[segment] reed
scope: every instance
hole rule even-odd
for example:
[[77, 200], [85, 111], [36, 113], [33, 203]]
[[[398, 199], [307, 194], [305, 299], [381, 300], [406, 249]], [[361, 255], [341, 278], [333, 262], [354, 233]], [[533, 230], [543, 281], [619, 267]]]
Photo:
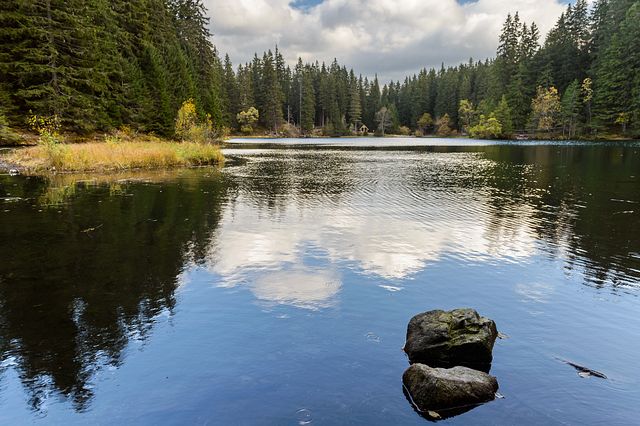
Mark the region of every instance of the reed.
[[56, 144], [52, 146], [41, 145], [16, 150], [8, 155], [7, 161], [16, 164], [26, 172], [36, 173], [50, 171], [77, 172], [96, 172], [115, 171], [135, 169], [152, 169], [219, 164], [224, 163], [224, 157], [219, 147], [215, 145], [190, 142], [168, 142], [159, 140], [141, 141], [122, 141], [107, 138], [107, 142], [91, 142], [76, 144]]

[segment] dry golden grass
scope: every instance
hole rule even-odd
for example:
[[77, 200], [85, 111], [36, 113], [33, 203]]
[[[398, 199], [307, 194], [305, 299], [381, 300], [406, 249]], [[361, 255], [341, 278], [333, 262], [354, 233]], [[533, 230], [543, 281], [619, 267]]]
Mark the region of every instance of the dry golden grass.
[[215, 145], [186, 142], [167, 142], [156, 139], [145, 141], [123, 141], [111, 139], [107, 142], [92, 142], [77, 144], [57, 144], [53, 146], [47, 146], [41, 145], [17, 150], [8, 155], [7, 161], [18, 165], [26, 171], [35, 173], [53, 170], [57, 171], [74, 172], [90, 171], [95, 172], [114, 171], [136, 169], [152, 169], [215, 164], [221, 164], [225, 161], [221, 150]]

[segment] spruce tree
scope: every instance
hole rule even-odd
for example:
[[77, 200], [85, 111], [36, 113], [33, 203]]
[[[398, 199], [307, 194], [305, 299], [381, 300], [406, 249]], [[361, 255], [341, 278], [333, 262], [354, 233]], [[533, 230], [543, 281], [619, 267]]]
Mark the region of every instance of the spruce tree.
[[349, 110], [348, 112], [349, 118], [349, 122], [353, 129], [357, 132], [360, 122], [361, 124], [362, 112], [361, 99], [357, 82], [354, 77], [352, 81], [352, 86], [350, 96]]
[[300, 125], [303, 132], [308, 133], [313, 130], [315, 117], [315, 96], [313, 82], [310, 67], [306, 67], [302, 72], [301, 76], [302, 80], [301, 89], [301, 111], [300, 115], [301, 121]]
[[508, 103], [506, 96], [503, 96], [496, 109], [492, 113], [491, 115], [496, 118], [499, 122], [501, 126], [501, 136], [506, 137], [510, 137], [514, 131], [512, 117], [512, 111]]

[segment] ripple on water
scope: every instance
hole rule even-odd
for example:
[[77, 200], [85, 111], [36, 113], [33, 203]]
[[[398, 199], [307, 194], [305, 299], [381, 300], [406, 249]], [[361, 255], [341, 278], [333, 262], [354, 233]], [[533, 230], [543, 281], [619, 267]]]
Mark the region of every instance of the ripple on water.
[[307, 409], [303, 408], [296, 411], [296, 419], [298, 422], [298, 424], [302, 426], [307, 425], [313, 423], [312, 412]]

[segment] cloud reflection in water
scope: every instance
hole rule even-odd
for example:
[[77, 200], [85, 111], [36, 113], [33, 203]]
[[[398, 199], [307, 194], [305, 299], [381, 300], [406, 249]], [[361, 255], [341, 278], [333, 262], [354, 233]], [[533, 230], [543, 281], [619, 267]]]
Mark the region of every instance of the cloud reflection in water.
[[[379, 277], [385, 283], [408, 279], [445, 255], [453, 256], [469, 261], [488, 262], [518, 260], [530, 256], [534, 251], [535, 238], [526, 222], [506, 219], [497, 224], [492, 214], [488, 194], [466, 187], [442, 188], [443, 184], [417, 187], [412, 172], [431, 179], [442, 172], [441, 168], [464, 170], [471, 164], [492, 168], [492, 161], [470, 162], [467, 154], [444, 156], [403, 155], [404, 169], [399, 167], [384, 172], [366, 169], [371, 164], [363, 163], [351, 164], [350, 175], [341, 178], [352, 183], [340, 194], [328, 193], [323, 186], [340, 179], [340, 164], [334, 164], [337, 170], [314, 173], [312, 168], [294, 165], [284, 180], [291, 185], [274, 194], [266, 181], [265, 163], [276, 163], [279, 158], [256, 158], [252, 152], [249, 164], [233, 171], [235, 175], [245, 186], [257, 175], [266, 189], [257, 192], [254, 187], [239, 191], [235, 201], [227, 205], [214, 245], [208, 257], [208, 270], [222, 277], [220, 286], [247, 285], [259, 300], [304, 307], [326, 307], [341, 289], [336, 271], [345, 266], [360, 273]], [[307, 158], [287, 160], [304, 164]]]

